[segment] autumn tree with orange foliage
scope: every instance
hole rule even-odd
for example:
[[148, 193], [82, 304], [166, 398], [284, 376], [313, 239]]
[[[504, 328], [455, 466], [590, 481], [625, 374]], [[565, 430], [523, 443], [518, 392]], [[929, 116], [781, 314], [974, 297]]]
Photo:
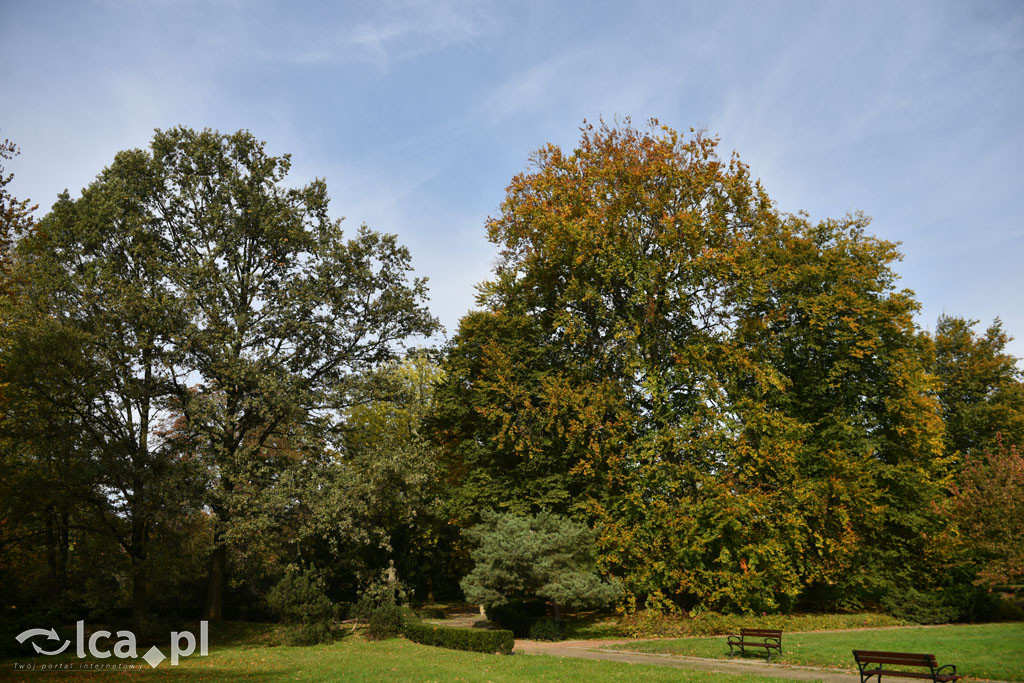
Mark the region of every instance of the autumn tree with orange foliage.
[[[634, 606], [762, 611], [792, 608], [816, 586], [857, 588], [867, 599], [914, 578], [873, 563], [892, 559], [903, 573], [909, 557], [924, 553], [936, 519], [914, 511], [940, 492], [936, 461], [941, 452], [941, 425], [921, 359], [911, 294], [893, 290], [895, 246], [867, 236], [861, 215], [812, 224], [804, 217], [781, 214], [739, 158], [719, 159], [716, 140], [695, 131], [686, 136], [664, 127], [635, 128], [624, 125], [586, 125], [573, 153], [548, 144], [533, 156], [531, 171], [513, 177], [500, 215], [488, 223], [489, 236], [501, 249], [500, 262], [478, 298], [484, 309], [464, 318], [447, 367], [449, 421], [440, 429], [458, 499], [514, 510], [527, 499], [530, 510], [576, 511], [599, 528], [600, 565], [621, 579]], [[557, 495], [540, 495], [543, 483], [555, 481]]]

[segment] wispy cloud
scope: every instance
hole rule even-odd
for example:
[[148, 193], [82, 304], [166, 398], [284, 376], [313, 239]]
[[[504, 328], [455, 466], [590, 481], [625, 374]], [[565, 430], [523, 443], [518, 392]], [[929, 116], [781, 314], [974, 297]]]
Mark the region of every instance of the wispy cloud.
[[387, 10], [377, 20], [360, 23], [349, 33], [342, 36], [342, 42], [362, 48], [376, 61], [385, 66], [390, 62], [410, 59], [456, 44], [469, 42], [480, 36], [486, 23], [483, 4], [444, 2], [407, 2], [387, 2]]
[[1017, 209], [1024, 142], [1020, 124], [1024, 93], [1024, 4], [1013, 0], [888, 0], [687, 3], [523, 0], [309, 0], [285, 6], [274, 0], [87, 0], [52, 4], [0, 2], [0, 18], [15, 29], [0, 42], [0, 79], [11, 96], [0, 105], [4, 136], [17, 140], [25, 153], [12, 162], [17, 193], [48, 207], [60, 189], [86, 185], [119, 149], [147, 144], [153, 128], [175, 125], [251, 130], [276, 153], [294, 152], [294, 181], [325, 175], [340, 215], [400, 234], [424, 274], [433, 277], [436, 306], [450, 330], [472, 299], [472, 285], [486, 275], [493, 249], [482, 236], [485, 217], [498, 209], [506, 183], [545, 141], [572, 148], [582, 120], [629, 116], [638, 125], [651, 115], [681, 131], [695, 125], [721, 137], [723, 155], [735, 148], [785, 211], [805, 209], [818, 218], [860, 208], [877, 219], [873, 229], [883, 238], [904, 241], [906, 284], [917, 290], [930, 320], [941, 310], [987, 319], [1000, 312], [1011, 332], [1024, 339], [1024, 315], [1012, 294], [1024, 287], [1018, 261], [1023, 227]]
[[303, 65], [369, 62], [386, 71], [393, 64], [420, 57], [449, 47], [474, 41], [492, 25], [488, 13], [489, 3], [452, 0], [429, 2], [418, 0], [391, 0], [362, 6], [349, 6], [325, 19], [321, 24], [312, 26], [307, 22], [278, 28], [277, 37], [261, 45], [259, 52], [265, 60]]

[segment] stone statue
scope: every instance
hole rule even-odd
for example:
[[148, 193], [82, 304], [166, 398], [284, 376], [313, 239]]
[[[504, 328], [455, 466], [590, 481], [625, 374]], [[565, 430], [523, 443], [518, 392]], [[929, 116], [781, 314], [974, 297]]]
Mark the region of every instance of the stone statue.
[[394, 562], [393, 559], [389, 559], [389, 566], [387, 570], [387, 580], [389, 584], [393, 584], [397, 582], [397, 571], [394, 566]]

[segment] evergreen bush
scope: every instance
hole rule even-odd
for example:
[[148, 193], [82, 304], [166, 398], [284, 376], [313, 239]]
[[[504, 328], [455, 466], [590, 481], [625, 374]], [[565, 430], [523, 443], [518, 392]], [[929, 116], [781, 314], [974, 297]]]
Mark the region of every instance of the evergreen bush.
[[331, 625], [336, 615], [336, 606], [326, 594], [326, 587], [323, 577], [314, 567], [303, 571], [289, 570], [267, 595], [267, 603], [270, 608], [284, 623], [301, 627], [290, 631], [286, 638], [294, 645], [307, 645], [330, 640]]
[[402, 608], [396, 605], [385, 603], [373, 610], [368, 620], [368, 627], [367, 634], [370, 639], [377, 640], [395, 637], [402, 634], [405, 621], [405, 613]]
[[368, 626], [367, 634], [371, 639], [378, 640], [397, 636], [402, 633], [405, 621], [414, 617], [408, 607], [400, 607], [399, 603], [407, 601], [411, 591], [401, 581], [389, 580], [386, 571], [379, 577], [368, 582], [350, 611], [351, 616], [357, 620], [366, 622]]
[[306, 646], [329, 642], [331, 638], [330, 624], [323, 622], [311, 622], [296, 625], [288, 629], [282, 636], [282, 641], [285, 645], [292, 646]]
[[546, 603], [542, 601], [514, 601], [503, 604], [488, 606], [485, 611], [488, 619], [513, 632], [515, 637], [524, 638], [528, 637], [530, 629], [537, 620], [545, 616], [547, 609]]
[[484, 512], [481, 523], [466, 531], [466, 536], [477, 546], [471, 553], [475, 567], [460, 583], [467, 600], [487, 608], [517, 600], [539, 600], [551, 602], [557, 619], [560, 607], [578, 608], [599, 608], [611, 604], [622, 595], [621, 585], [614, 579], [603, 577], [597, 569], [593, 552], [596, 539], [595, 532], [583, 524], [562, 516], [544, 512], [530, 516]]
[[955, 603], [955, 596], [937, 592], [927, 593], [910, 588], [888, 593], [882, 600], [882, 606], [886, 612], [895, 617], [918, 624], [944, 624], [956, 621], [960, 615], [960, 610]]
[[562, 628], [560, 622], [548, 617], [542, 617], [532, 624], [529, 629], [528, 636], [530, 640], [558, 641], [563, 639]]

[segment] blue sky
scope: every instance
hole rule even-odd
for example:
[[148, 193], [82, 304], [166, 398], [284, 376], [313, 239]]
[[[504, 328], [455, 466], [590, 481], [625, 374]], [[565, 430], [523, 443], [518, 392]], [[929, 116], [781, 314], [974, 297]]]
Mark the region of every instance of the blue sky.
[[723, 154], [736, 150], [784, 211], [807, 210], [815, 220], [859, 210], [873, 217], [875, 235], [902, 243], [901, 285], [913, 289], [924, 307], [918, 322], [930, 329], [941, 312], [980, 319], [985, 327], [997, 314], [1015, 338], [1010, 351], [1024, 357], [1024, 213], [1024, 1], [736, 2], [308, 2], [117, 0], [61, 2], [0, 0], [0, 135], [18, 142], [23, 155], [7, 165], [16, 175], [12, 191], [47, 208], [64, 187], [76, 194], [122, 149], [147, 146], [153, 130], [181, 124], [230, 131], [245, 128], [268, 142], [269, 152], [293, 154], [293, 183], [326, 177], [335, 216], [397, 234], [411, 250], [416, 271], [430, 278], [432, 308], [452, 334], [473, 302], [474, 284], [487, 277], [497, 252], [485, 239], [484, 220], [497, 213], [510, 178], [526, 168], [530, 153], [548, 141], [572, 149], [584, 120], [630, 116], [638, 124], [653, 116], [675, 129], [702, 128], [720, 137]]

